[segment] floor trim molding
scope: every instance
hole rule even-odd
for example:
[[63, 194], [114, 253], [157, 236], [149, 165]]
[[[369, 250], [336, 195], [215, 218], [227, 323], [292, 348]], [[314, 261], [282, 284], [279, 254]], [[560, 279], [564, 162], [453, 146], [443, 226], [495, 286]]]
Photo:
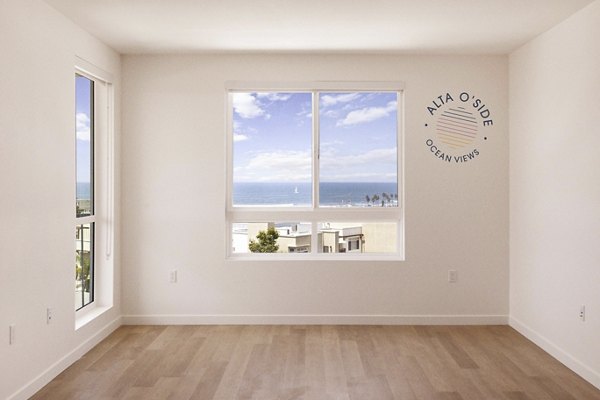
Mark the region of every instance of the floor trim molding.
[[25, 385], [6, 400], [27, 400], [72, 364], [81, 358], [85, 354], [122, 325], [122, 321], [121, 317], [117, 317], [112, 321], [107, 324], [96, 333], [67, 354]]
[[333, 325], [508, 325], [508, 315], [227, 315], [124, 315], [122, 319], [123, 325], [242, 325], [279, 325], [283, 324], [314, 325], [326, 324]]
[[591, 384], [600, 389], [600, 372], [594, 370], [560, 347], [536, 331], [517, 319], [511, 316], [509, 319], [509, 325], [541, 348]]

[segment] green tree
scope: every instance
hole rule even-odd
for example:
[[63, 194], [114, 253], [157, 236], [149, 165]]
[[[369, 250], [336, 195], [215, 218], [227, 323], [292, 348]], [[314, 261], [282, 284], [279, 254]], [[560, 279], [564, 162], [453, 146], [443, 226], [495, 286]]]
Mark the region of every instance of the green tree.
[[76, 280], [82, 281], [82, 288], [84, 292], [89, 292], [90, 288], [90, 274], [91, 260], [89, 252], [79, 252], [79, 250], [76, 254]]
[[250, 240], [249, 247], [250, 251], [254, 253], [273, 253], [278, 252], [279, 246], [276, 242], [279, 236], [279, 234], [275, 228], [271, 227], [264, 231], [259, 231], [256, 237], [258, 241]]

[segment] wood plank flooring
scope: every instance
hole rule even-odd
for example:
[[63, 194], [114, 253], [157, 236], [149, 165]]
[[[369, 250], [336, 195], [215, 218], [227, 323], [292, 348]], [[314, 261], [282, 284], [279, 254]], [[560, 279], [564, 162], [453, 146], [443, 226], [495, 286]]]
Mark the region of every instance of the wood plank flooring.
[[111, 335], [37, 393], [32, 399], [56, 400], [77, 399], [120, 399], [221, 400], [244, 399], [384, 400], [388, 399], [463, 400], [574, 400], [600, 400], [600, 391], [595, 388], [508, 326], [123, 326]]

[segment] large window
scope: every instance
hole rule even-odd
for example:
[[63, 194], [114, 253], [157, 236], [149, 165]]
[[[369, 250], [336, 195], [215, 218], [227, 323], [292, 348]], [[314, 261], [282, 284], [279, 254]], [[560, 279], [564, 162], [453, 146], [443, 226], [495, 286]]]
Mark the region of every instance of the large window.
[[95, 260], [95, 226], [96, 222], [94, 198], [95, 198], [94, 143], [95, 123], [94, 106], [95, 102], [94, 87], [95, 81], [81, 74], [75, 74], [76, 100], [76, 139], [76, 193], [75, 212], [76, 216], [75, 235], [75, 309], [78, 310], [86, 306], [94, 301], [95, 276], [94, 272]]
[[279, 258], [283, 257], [399, 259], [403, 257], [403, 232], [401, 148], [401, 85], [394, 83], [328, 83], [322, 87], [316, 84], [282, 86], [275, 89], [270, 85], [254, 86], [235, 84], [228, 91], [228, 192], [227, 205], [229, 256], [236, 258]]

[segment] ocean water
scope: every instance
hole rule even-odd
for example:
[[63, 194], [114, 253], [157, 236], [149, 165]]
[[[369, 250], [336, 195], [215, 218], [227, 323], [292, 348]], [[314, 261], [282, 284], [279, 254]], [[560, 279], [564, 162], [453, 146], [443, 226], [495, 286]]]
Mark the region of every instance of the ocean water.
[[89, 182], [77, 182], [76, 187], [76, 198], [82, 200], [86, 200], [90, 199], [90, 192], [91, 192], [90, 188], [91, 186]]
[[[263, 206], [272, 205], [310, 206], [312, 202], [312, 183], [244, 183], [234, 183], [233, 205], [258, 205]], [[366, 198], [367, 194], [371, 199], [376, 193], [380, 198], [376, 204], [381, 206], [382, 194], [386, 193], [390, 195], [397, 194], [397, 186], [395, 182], [391, 183], [340, 182], [321, 182], [320, 187], [320, 205], [327, 206], [367, 206]], [[90, 199], [90, 183], [84, 182], [78, 182], [76, 191], [77, 199]]]
[[[244, 182], [242, 183], [234, 183], [233, 192], [233, 204], [239, 206], [256, 205], [260, 206], [275, 205], [298, 206], [310, 206], [312, 202], [312, 183], [256, 183]], [[380, 205], [383, 198], [383, 193], [390, 195], [397, 194], [397, 186], [395, 182], [390, 183], [342, 182], [320, 182], [320, 206], [367, 206], [366, 196], [378, 195], [379, 199], [376, 205]]]

